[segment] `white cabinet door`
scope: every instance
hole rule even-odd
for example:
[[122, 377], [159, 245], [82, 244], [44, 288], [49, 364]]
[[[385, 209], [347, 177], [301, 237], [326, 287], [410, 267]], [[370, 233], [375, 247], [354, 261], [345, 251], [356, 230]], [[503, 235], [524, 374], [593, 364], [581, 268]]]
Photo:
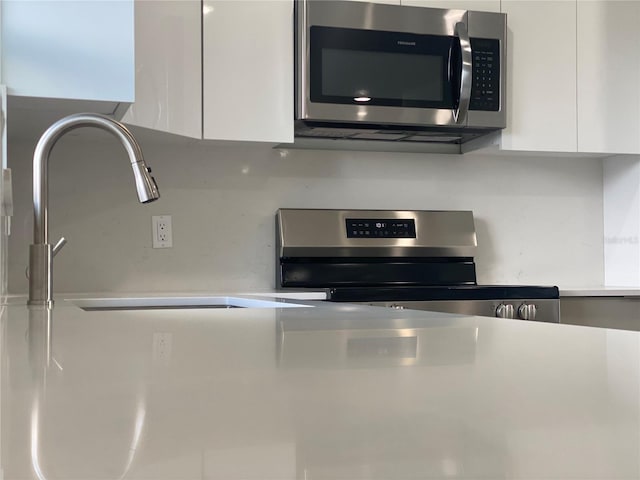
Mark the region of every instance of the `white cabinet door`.
[[134, 0], [105, 1], [95, 0], [77, 1], [55, 0], [4, 0], [0, 3], [2, 24], [1, 38], [2, 54], [2, 79], [10, 96], [103, 101], [132, 102], [134, 98]]
[[578, 149], [582, 152], [613, 153], [640, 153], [640, 1], [589, 1], [579, 0], [577, 6], [578, 70]]
[[201, 28], [202, 8], [200, 0], [174, 0], [170, 1], [135, 1], [135, 41], [136, 63], [135, 102], [122, 120], [127, 123], [152, 129], [195, 138], [202, 138], [202, 66], [201, 57], [202, 47]]
[[480, 11], [497, 12], [501, 12], [500, 0], [401, 0], [401, 4], [405, 6], [418, 6], [448, 9], [458, 9]]
[[507, 150], [567, 152], [577, 152], [576, 65], [576, 3], [572, 1], [502, 0], [502, 12], [507, 14], [508, 35], [507, 46], [507, 127], [502, 134], [502, 149]]
[[280, 143], [293, 143], [294, 92], [293, 87], [293, 0], [203, 0], [203, 137], [207, 139]]

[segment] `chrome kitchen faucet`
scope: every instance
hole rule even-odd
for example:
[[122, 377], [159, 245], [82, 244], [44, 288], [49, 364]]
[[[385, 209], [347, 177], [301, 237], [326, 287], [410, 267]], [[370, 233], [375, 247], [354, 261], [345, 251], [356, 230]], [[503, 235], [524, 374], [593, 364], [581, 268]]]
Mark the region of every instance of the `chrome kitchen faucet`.
[[67, 243], [63, 237], [55, 246], [49, 245], [48, 230], [48, 167], [50, 152], [58, 140], [66, 133], [79, 127], [97, 127], [110, 133], [120, 140], [129, 157], [133, 171], [138, 197], [141, 203], [151, 202], [159, 198], [159, 192], [154, 178], [150, 175], [151, 171], [144, 161], [141, 149], [131, 132], [122, 124], [102, 115], [85, 113], [68, 116], [51, 125], [43, 134], [36, 145], [33, 162], [34, 243], [30, 246], [29, 257], [29, 305], [40, 305], [49, 307], [53, 306], [52, 289], [52, 276], [53, 256]]

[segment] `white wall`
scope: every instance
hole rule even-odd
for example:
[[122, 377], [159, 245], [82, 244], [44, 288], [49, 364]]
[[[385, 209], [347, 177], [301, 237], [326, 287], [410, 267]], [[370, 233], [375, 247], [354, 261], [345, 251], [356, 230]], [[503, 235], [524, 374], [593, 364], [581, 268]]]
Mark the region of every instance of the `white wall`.
[[[101, 133], [84, 129], [65, 136], [53, 150], [50, 167], [51, 241], [65, 235], [69, 242], [55, 260], [55, 292], [248, 291], [271, 289], [274, 285], [274, 214], [278, 207], [404, 209], [469, 209], [475, 212], [479, 243], [478, 280], [482, 283], [549, 284], [584, 286], [603, 283], [602, 160], [590, 158], [554, 158], [468, 155], [464, 156], [291, 150], [286, 153], [255, 145], [224, 147], [186, 140], [136, 133], [159, 185], [162, 199], [150, 205], [137, 205], [130, 168], [121, 147]], [[31, 190], [31, 156], [35, 140], [12, 140], [8, 159], [14, 171], [16, 209], [13, 234], [10, 240], [10, 292], [25, 293], [28, 285], [24, 273], [32, 229]], [[173, 215], [173, 249], [151, 249], [151, 215]]]
[[614, 286], [640, 286], [640, 155], [621, 155], [608, 158], [603, 161], [604, 260], [604, 284]]

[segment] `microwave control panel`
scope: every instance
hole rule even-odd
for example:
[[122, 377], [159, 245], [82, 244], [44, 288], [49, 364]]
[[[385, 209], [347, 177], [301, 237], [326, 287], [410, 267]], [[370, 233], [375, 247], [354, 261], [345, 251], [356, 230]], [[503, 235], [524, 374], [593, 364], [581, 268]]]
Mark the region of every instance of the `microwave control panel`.
[[471, 38], [472, 58], [472, 81], [471, 96], [469, 110], [494, 111], [498, 111], [500, 103], [500, 93], [499, 89], [500, 81], [500, 44], [499, 40], [491, 39], [481, 39]]

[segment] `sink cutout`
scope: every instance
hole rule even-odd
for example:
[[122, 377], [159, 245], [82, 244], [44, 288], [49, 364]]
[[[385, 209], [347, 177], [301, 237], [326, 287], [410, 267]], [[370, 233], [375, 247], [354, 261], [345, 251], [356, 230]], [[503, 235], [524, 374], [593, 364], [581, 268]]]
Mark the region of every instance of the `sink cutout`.
[[222, 296], [224, 297], [148, 297], [126, 298], [100, 298], [78, 299], [66, 299], [71, 303], [86, 311], [111, 311], [144, 310], [187, 309], [224, 309], [247, 308], [261, 308], [265, 309], [296, 308], [313, 307], [309, 305], [297, 304], [247, 298]]
[[91, 306], [79, 307], [86, 311], [111, 311], [134, 310], [151, 310], [192, 309], [223, 309], [246, 308], [248, 307], [233, 305], [228, 305], [213, 304], [209, 305], [161, 305], [127, 306]]

